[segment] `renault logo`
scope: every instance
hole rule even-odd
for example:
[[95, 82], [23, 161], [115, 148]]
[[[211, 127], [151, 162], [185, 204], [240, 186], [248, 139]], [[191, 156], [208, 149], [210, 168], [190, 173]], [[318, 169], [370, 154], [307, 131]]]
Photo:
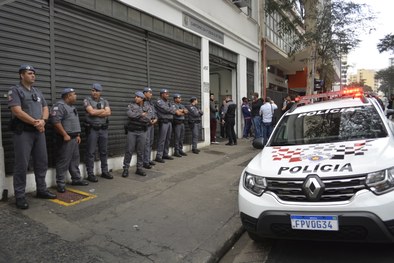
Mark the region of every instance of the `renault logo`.
[[318, 176], [319, 175], [313, 174], [311, 174], [307, 176], [305, 181], [302, 186], [302, 189], [305, 195], [309, 201], [318, 201], [323, 193], [325, 188], [324, 184]]

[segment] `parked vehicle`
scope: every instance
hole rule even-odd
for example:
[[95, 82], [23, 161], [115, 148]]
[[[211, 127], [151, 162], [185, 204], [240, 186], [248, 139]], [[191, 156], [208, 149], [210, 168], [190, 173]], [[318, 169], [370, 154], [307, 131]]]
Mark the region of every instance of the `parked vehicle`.
[[339, 91], [303, 97], [300, 102], [283, 115], [264, 148], [247, 166], [242, 173], [239, 188], [239, 207], [242, 223], [251, 238], [258, 241], [267, 238], [380, 242], [394, 242], [394, 123], [386, 118], [382, 109], [374, 98], [366, 96], [358, 88]]

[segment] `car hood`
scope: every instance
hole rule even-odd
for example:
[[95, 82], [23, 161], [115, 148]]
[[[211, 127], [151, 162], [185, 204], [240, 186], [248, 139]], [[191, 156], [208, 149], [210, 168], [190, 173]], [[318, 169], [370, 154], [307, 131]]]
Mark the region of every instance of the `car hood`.
[[393, 142], [391, 138], [387, 137], [385, 138], [362, 140], [335, 143], [313, 144], [293, 146], [277, 146], [273, 147], [267, 146], [248, 164], [247, 171], [253, 174], [270, 177], [304, 177], [310, 174], [316, 174], [322, 177], [328, 177], [344, 175], [360, 174], [372, 172], [394, 166], [394, 159], [392, 155], [394, 151]]

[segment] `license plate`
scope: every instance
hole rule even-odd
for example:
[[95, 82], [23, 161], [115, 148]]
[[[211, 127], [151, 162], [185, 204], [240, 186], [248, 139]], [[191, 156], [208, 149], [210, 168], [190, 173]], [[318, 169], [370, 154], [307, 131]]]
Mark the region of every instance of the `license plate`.
[[318, 215], [311, 216], [307, 215], [290, 215], [292, 229], [303, 230], [307, 230], [330, 231], [338, 231], [338, 217], [336, 216]]

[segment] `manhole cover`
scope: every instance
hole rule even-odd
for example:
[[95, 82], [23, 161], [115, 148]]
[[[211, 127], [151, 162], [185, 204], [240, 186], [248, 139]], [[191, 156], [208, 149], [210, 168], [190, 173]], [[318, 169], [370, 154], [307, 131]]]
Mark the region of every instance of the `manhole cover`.
[[66, 192], [64, 193], [56, 193], [57, 195], [57, 199], [51, 199], [52, 202], [65, 206], [69, 206], [77, 204], [81, 202], [86, 201], [92, 199], [96, 197], [96, 195], [95, 195], [77, 190], [76, 189], [66, 188]]

